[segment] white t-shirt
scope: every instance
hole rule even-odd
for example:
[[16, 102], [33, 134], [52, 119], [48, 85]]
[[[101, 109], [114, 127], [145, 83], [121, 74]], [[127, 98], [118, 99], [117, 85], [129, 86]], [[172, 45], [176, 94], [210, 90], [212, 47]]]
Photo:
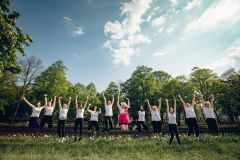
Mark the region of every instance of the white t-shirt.
[[81, 109], [77, 109], [76, 112], [76, 118], [83, 118], [84, 116], [84, 109], [83, 108]]
[[174, 112], [173, 114], [169, 112], [168, 113], [168, 123], [171, 124], [177, 124], [176, 121], [176, 113]]
[[189, 107], [184, 107], [185, 112], [186, 114], [186, 118], [196, 118], [195, 112], [193, 107], [191, 106]]
[[140, 111], [139, 109], [138, 114], [138, 121], [145, 121], [145, 111]]
[[60, 120], [64, 120], [67, 119], [68, 108], [60, 108], [59, 117]]
[[89, 111], [91, 115], [90, 120], [91, 121], [98, 121], [98, 118], [99, 112]]
[[45, 114], [43, 115], [52, 116], [54, 108], [55, 107], [47, 107], [46, 105], [45, 110]]
[[39, 114], [40, 116], [41, 110], [45, 107], [39, 107], [33, 106], [32, 108], [32, 112], [31, 117], [39, 117]]
[[105, 108], [105, 116], [113, 116], [113, 114], [112, 105], [106, 105]]
[[214, 113], [213, 108], [209, 108], [205, 107], [204, 106], [203, 111], [205, 118], [215, 118], [215, 114]]
[[161, 119], [160, 112], [158, 111], [151, 111], [151, 120], [154, 121], [161, 121]]
[[123, 109], [119, 104], [118, 106], [120, 115], [121, 113], [125, 113], [125, 109]]

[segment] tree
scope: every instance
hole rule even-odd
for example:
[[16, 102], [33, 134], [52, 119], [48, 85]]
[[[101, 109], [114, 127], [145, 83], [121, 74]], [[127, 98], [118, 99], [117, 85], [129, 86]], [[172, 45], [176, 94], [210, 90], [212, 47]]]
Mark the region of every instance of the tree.
[[13, 115], [11, 122], [12, 123], [15, 119], [21, 100], [21, 98], [26, 91], [30, 86], [35, 79], [39, 74], [42, 68], [42, 64], [41, 60], [40, 60], [33, 56], [29, 57], [25, 58], [27, 59], [23, 59], [19, 61], [19, 66], [21, 67], [21, 71], [17, 76], [17, 84], [19, 85], [18, 89], [17, 94], [18, 99], [16, 104], [16, 108]]
[[8, 71], [14, 73], [19, 73], [20, 71], [20, 65], [19, 67], [17, 63], [18, 57], [18, 51], [23, 55], [25, 55], [25, 51], [24, 47], [25, 45], [27, 46], [32, 42], [32, 38], [27, 34], [23, 34], [23, 33], [22, 29], [17, 26], [16, 23], [17, 20], [20, 15], [19, 13], [14, 11], [10, 13], [9, 6], [10, 4], [9, 0], [1, 0], [0, 3], [0, 77], [2, 76], [4, 72]]

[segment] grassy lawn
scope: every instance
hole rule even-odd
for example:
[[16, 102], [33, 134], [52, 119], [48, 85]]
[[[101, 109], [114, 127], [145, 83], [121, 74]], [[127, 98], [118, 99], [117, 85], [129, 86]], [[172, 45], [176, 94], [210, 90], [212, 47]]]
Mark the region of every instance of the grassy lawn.
[[128, 136], [108, 137], [110, 136], [102, 137], [96, 137], [92, 139], [85, 137], [80, 141], [74, 142], [72, 137], [67, 137], [65, 143], [60, 143], [57, 141], [57, 137], [53, 136], [44, 135], [40, 137], [21, 135], [14, 135], [8, 136], [2, 135], [0, 138], [0, 159], [43, 159], [41, 160], [49, 159], [82, 159], [93, 160], [102, 159], [106, 160], [111, 159], [119, 159], [123, 160], [140, 159], [145, 160], [171, 159], [175, 160], [180, 159], [184, 160], [189, 159], [197, 160], [198, 159], [204, 160], [205, 159], [211, 160], [212, 159], [220, 160], [233, 159], [233, 160], [240, 159], [240, 136], [230, 135], [214, 137], [209, 135], [202, 135], [199, 140], [193, 137], [191, 138], [187, 138], [181, 135], [182, 145], [178, 146], [175, 139], [172, 147], [168, 145], [168, 137], [134, 137]]

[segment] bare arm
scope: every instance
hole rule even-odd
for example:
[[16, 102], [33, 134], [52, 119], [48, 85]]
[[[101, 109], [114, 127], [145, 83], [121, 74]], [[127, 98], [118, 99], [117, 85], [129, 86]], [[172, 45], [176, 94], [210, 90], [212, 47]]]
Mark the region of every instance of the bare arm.
[[121, 108], [119, 98], [120, 100], [120, 95], [118, 95], [117, 104], [117, 105], [120, 111]]
[[48, 106], [47, 105], [47, 101], [48, 103], [47, 98], [47, 94], [44, 94], [44, 100], [45, 104], [44, 107]]
[[178, 96], [183, 105], [183, 107], [186, 107], [186, 104], [182, 98], [180, 94]]
[[61, 104], [61, 98], [63, 97], [59, 97], [58, 99], [59, 109], [60, 109], [62, 105]]
[[68, 102], [67, 106], [69, 109], [71, 102], [71, 98], [70, 96]]
[[106, 98], [104, 94], [104, 92], [101, 94], [103, 95], [104, 103], [105, 107], [107, 105]]
[[196, 103], [195, 98], [195, 94], [193, 94], [192, 101], [192, 105], [191, 103], [192, 107], [194, 107]]
[[88, 95], [84, 105], [84, 109], [86, 109], [89, 98], [89, 97]]
[[25, 97], [24, 95], [22, 98], [28, 105], [28, 106], [33, 107], [35, 106], [29, 102]]
[[112, 96], [112, 106], [114, 103], [114, 99], [115, 101], [114, 97], [114, 93]]
[[160, 97], [159, 102], [159, 104], [158, 109], [160, 113], [161, 110], [161, 101], [162, 101]]
[[53, 106], [55, 109], [56, 103], [56, 96], [54, 96]]
[[176, 99], [174, 97], [174, 113], [176, 113]]
[[214, 108], [214, 102], [215, 98], [214, 94], [211, 94], [211, 107]]
[[126, 98], [128, 103], [127, 106], [128, 104], [128, 108], [130, 108], [130, 99], [128, 98]]
[[75, 108], [77, 111], [78, 107], [78, 96], [76, 94], [75, 101]]
[[166, 111], [168, 114], [169, 110], [169, 103], [167, 99], [166, 100]]
[[146, 102], [147, 100], [148, 109], [149, 107], [150, 112], [152, 112], [152, 110], [149, 100], [147, 98]]
[[205, 101], [202, 93], [200, 93], [201, 103], [202, 104], [201, 107], [202, 109], [204, 107], [204, 103]]

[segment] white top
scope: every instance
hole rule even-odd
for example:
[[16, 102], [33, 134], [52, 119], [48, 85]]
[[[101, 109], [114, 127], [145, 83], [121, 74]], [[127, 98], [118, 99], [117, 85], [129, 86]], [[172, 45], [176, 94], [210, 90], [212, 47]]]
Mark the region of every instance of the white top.
[[145, 119], [145, 111], [140, 111], [139, 109], [138, 114], [138, 121], [143, 121], [144, 123]]
[[45, 114], [43, 115], [52, 116], [54, 108], [55, 107], [50, 107], [46, 106], [45, 109]]
[[96, 112], [89, 110], [90, 114], [91, 114], [90, 121], [98, 121], [98, 115], [101, 113], [97, 112]]
[[76, 112], [76, 118], [83, 118], [84, 116], [84, 109], [83, 108], [81, 109], [77, 109]]
[[171, 124], [177, 124], [176, 121], [176, 113], [174, 112], [173, 114], [169, 112], [168, 113], [168, 123]]
[[191, 106], [189, 107], [184, 107], [185, 112], [186, 114], [186, 118], [196, 118], [195, 112], [193, 107]]
[[[123, 109], [119, 104], [118, 106], [120, 115], [122, 113], [126, 113], [126, 110], [128, 109]], [[130, 108], [129, 106], [128, 108]]]
[[151, 111], [151, 120], [154, 121], [161, 121], [161, 119], [160, 112], [158, 111]]
[[215, 118], [215, 114], [214, 113], [213, 108], [209, 107], [211, 108], [204, 107], [203, 110], [203, 111], [205, 118]]
[[60, 120], [64, 120], [67, 119], [68, 108], [60, 108], [59, 117]]
[[39, 117], [39, 114], [40, 116], [41, 110], [45, 107], [39, 107], [33, 106], [32, 108], [32, 112], [31, 117]]
[[112, 105], [106, 105], [105, 108], [105, 116], [113, 116], [113, 114]]

